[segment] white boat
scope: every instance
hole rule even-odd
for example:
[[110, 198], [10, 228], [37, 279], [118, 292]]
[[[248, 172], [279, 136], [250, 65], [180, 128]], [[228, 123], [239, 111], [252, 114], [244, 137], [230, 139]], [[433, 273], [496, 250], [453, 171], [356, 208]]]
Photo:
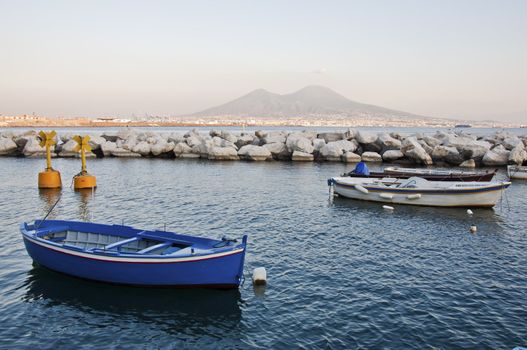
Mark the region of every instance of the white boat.
[[387, 203], [427, 206], [454, 207], [494, 207], [503, 194], [505, 189], [510, 186], [511, 182], [456, 182], [430, 181], [417, 177], [402, 180], [393, 178], [386, 178], [382, 179], [368, 178], [335, 177], [328, 180], [328, 184], [334, 187], [334, 193], [344, 197], [363, 200]]
[[510, 179], [527, 179], [527, 166], [509, 165], [507, 168], [508, 175]]

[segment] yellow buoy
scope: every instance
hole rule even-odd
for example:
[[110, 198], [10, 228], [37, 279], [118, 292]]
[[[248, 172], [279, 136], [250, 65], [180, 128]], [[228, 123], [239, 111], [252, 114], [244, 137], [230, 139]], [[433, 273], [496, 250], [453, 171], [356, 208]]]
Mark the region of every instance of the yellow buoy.
[[85, 151], [91, 151], [91, 147], [89, 144], [90, 137], [88, 136], [82, 137], [76, 134], [73, 138], [77, 143], [75, 150], [81, 152], [81, 159], [82, 165], [81, 172], [74, 176], [74, 189], [89, 189], [96, 188], [96, 177], [92, 175], [89, 175], [86, 169], [86, 162]]
[[47, 133], [43, 131], [39, 131], [40, 146], [46, 148], [46, 167], [45, 171], [39, 173], [38, 178], [38, 187], [41, 189], [54, 189], [62, 187], [61, 177], [60, 173], [52, 168], [51, 163], [51, 146], [56, 144], [55, 137], [57, 132], [53, 131]]

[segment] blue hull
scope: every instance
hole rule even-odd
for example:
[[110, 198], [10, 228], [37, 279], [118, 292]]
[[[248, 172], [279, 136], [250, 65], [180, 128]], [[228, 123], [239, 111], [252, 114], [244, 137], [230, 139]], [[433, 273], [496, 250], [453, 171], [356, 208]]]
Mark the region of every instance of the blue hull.
[[246, 238], [241, 245], [235, 246], [229, 249], [214, 250], [207, 254], [183, 256], [176, 258], [169, 255], [161, 256], [146, 256], [138, 254], [121, 254], [114, 252], [106, 254], [97, 250], [75, 249], [62, 245], [46, 241], [38, 237], [38, 233], [32, 235], [27, 230], [21, 228], [26, 248], [32, 259], [40, 265], [59, 272], [78, 277], [97, 281], [129, 285], [166, 287], [170, 286], [189, 287], [237, 288], [242, 280]]

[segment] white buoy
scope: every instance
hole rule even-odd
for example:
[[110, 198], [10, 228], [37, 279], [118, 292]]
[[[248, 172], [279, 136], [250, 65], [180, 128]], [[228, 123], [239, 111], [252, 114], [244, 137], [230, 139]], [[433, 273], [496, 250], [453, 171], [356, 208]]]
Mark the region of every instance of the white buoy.
[[265, 285], [267, 280], [267, 276], [266, 269], [263, 267], [258, 267], [253, 270], [253, 277], [252, 277], [254, 286], [255, 285]]
[[383, 209], [390, 211], [393, 211], [394, 209], [394, 207], [386, 205], [383, 205]]
[[391, 199], [389, 200], [393, 199], [394, 195], [393, 197], [393, 194], [387, 193], [381, 193], [380, 192], [379, 197], [385, 199]]
[[477, 226], [473, 224], [474, 225], [471, 225], [469, 230], [470, 230], [471, 233], [476, 233], [477, 231]]
[[467, 214], [469, 215], [473, 215], [473, 211], [469, 209], [467, 209]]
[[407, 197], [405, 198], [410, 199], [419, 199], [421, 198], [421, 194], [410, 194], [412, 195], [407, 195]]
[[354, 188], [360, 192], [365, 193], [363, 194], [368, 194], [369, 192], [367, 188], [366, 190], [366, 188], [362, 186], [357, 184], [358, 185], [354, 185]]

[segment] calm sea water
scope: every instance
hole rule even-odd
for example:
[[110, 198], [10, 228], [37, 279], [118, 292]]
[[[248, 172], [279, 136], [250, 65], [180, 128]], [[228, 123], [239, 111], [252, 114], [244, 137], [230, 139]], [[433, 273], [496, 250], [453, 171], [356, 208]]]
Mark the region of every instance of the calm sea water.
[[[131, 127], [131, 129], [138, 131], [149, 131], [163, 133], [167, 133], [174, 132], [183, 134], [192, 129], [196, 129], [205, 134], [212, 130], [227, 130], [233, 132], [254, 132], [258, 130], [271, 131], [282, 131], [297, 132], [305, 130], [320, 132], [344, 132], [349, 129], [346, 127], [333, 127], [315, 126], [311, 127], [277, 126], [262, 126], [238, 127], [236, 126], [226, 127], [204, 126], [202, 127]], [[384, 132], [397, 132], [403, 135], [418, 133], [432, 134], [438, 131], [447, 131], [460, 132], [479, 136], [490, 135], [498, 131], [503, 131], [520, 136], [527, 135], [527, 128], [445, 128], [423, 127], [396, 127], [388, 126], [386, 127], [357, 127], [353, 129], [357, 129], [379, 133]], [[124, 128], [122, 127], [95, 127], [81, 128], [77, 127], [69, 128], [29, 128], [22, 127], [18, 128], [0, 128], [0, 132], [5, 131], [22, 132], [30, 130], [56, 130], [60, 133], [74, 133], [95, 134], [99, 135], [106, 132], [112, 133]]]
[[[248, 280], [239, 290], [227, 291], [203, 290], [163, 290], [120, 287], [76, 279], [33, 266], [24, 248], [18, 227], [21, 222], [42, 217], [58, 197], [56, 192], [38, 192], [36, 174], [45, 167], [42, 159], [0, 158], [0, 348], [244, 348], [453, 349], [511, 349], [516, 346], [527, 346], [527, 182], [514, 182], [501, 204], [493, 210], [474, 209], [474, 216], [469, 218], [464, 209], [446, 209], [397, 206], [393, 214], [383, 211], [381, 205], [342, 199], [329, 200], [326, 179], [347, 170], [346, 164], [268, 162], [260, 163], [149, 159], [89, 159], [88, 168], [97, 178], [99, 186], [94, 195], [75, 193], [69, 186], [72, 176], [81, 169], [78, 159], [56, 159], [53, 166], [61, 170], [65, 186], [61, 200], [51, 216], [55, 218], [129, 224], [144, 228], [157, 228], [210, 237], [250, 235], [245, 271]], [[268, 268], [269, 284], [264, 288], [253, 288], [250, 282], [251, 271], [260, 265]], [[476, 235], [467, 231], [473, 222], [479, 227]]]

